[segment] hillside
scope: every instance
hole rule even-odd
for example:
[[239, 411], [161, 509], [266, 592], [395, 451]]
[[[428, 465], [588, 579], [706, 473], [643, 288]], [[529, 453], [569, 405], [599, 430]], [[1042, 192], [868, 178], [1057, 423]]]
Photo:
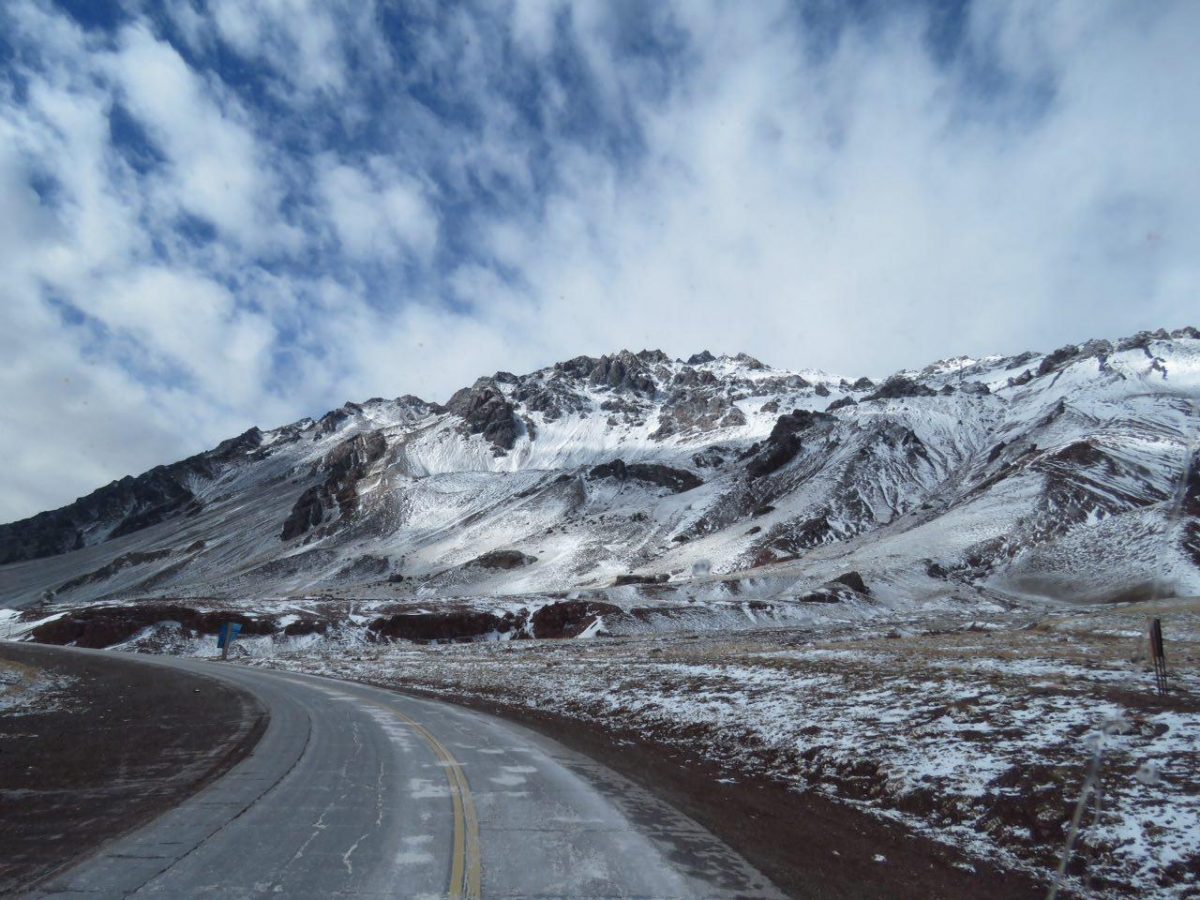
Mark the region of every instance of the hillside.
[[[66, 507], [0, 527], [0, 602], [19, 607], [47, 598], [74, 605], [105, 599], [331, 597], [385, 600], [539, 595], [594, 590], [614, 600], [639, 587], [608, 590], [616, 581], [655, 583], [657, 596], [813, 598], [813, 592], [842, 572], [858, 571], [873, 600], [894, 605], [967, 587], [996, 596], [1090, 600], [1200, 591], [1200, 491], [1194, 460], [1200, 381], [1200, 332], [1186, 328], [1009, 357], [953, 358], [882, 380], [773, 368], [744, 355], [673, 360], [657, 350], [573, 359], [524, 376], [499, 372], [455, 393], [444, 405], [409, 397], [367, 400], [269, 431], [253, 429], [203, 454], [108, 485]], [[852, 584], [824, 589], [833, 601], [868, 597]]]

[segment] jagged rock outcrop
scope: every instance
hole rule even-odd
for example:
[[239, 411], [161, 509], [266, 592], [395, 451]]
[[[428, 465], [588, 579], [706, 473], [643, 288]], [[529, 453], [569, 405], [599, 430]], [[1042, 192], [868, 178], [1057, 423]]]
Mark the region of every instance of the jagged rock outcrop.
[[672, 390], [670, 398], [661, 408], [658, 418], [658, 428], [650, 435], [653, 440], [661, 440], [669, 436], [707, 431], [719, 428], [735, 428], [746, 424], [746, 417], [724, 392], [706, 390], [700, 385], [710, 385], [716, 381], [711, 373], [688, 369], [676, 376], [674, 384], [685, 386]]
[[511, 450], [522, 430], [522, 425], [515, 411], [514, 405], [499, 388], [495, 380], [490, 378], [481, 378], [470, 388], [464, 388], [453, 395], [445, 407], [448, 412], [462, 418], [465, 433], [481, 435], [492, 444], [497, 452], [506, 452]]
[[867, 595], [871, 593], [860, 573], [856, 571], [849, 571], [833, 579], [832, 582], [844, 585], [859, 593]]
[[613, 479], [619, 481], [634, 480], [664, 488], [674, 493], [681, 493], [700, 486], [704, 483], [702, 479], [689, 471], [656, 464], [633, 463], [629, 465], [619, 458], [592, 468], [588, 474], [595, 479]]
[[915, 397], [934, 396], [937, 392], [926, 385], [905, 376], [896, 375], [889, 378], [873, 393], [864, 398], [865, 401]]
[[1060, 369], [1067, 363], [1081, 355], [1080, 348], [1072, 344], [1059, 348], [1043, 358], [1036, 371], [1036, 376], [1041, 377]]
[[511, 570], [527, 566], [536, 562], [537, 558], [517, 550], [507, 549], [501, 549], [486, 552], [468, 564], [491, 570]]
[[778, 470], [793, 460], [801, 449], [800, 434], [815, 426], [832, 421], [833, 417], [826, 413], [798, 410], [779, 417], [768, 439], [747, 466], [747, 473], [751, 479], [761, 478]]
[[357, 484], [370, 466], [385, 454], [387, 446], [383, 433], [376, 431], [356, 435], [337, 445], [323, 460], [322, 467], [325, 476], [322, 482], [305, 490], [297, 500], [283, 525], [280, 537], [285, 542], [300, 536], [323, 524], [336, 510], [341, 519], [350, 520], [358, 506]]

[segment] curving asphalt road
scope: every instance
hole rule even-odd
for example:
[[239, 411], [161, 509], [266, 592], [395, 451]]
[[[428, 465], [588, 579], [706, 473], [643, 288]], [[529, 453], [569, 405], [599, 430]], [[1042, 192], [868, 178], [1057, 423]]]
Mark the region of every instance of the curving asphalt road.
[[466, 709], [345, 682], [194, 660], [146, 658], [147, 665], [166, 665], [225, 680], [254, 694], [271, 713], [266, 733], [250, 755], [228, 773], [152, 823], [116, 841], [30, 895], [36, 897], [356, 897], [776, 897], [779, 893], [749, 864], [705, 830], [615, 773], [522, 727]]

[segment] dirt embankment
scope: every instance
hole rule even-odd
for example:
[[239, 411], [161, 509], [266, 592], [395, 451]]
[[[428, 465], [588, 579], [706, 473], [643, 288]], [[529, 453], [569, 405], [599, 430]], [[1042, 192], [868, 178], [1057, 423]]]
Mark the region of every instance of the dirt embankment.
[[0, 894], [14, 893], [90, 854], [109, 840], [147, 822], [228, 770], [254, 746], [266, 725], [267, 715], [252, 697], [214, 680], [106, 655], [74, 653], [50, 647], [0, 642], [0, 658], [53, 676], [63, 685], [24, 713], [0, 716]]
[[[49, 618], [44, 607], [25, 611], [21, 621], [35, 622], [46, 616], [46, 620], [31, 629], [30, 637], [39, 643], [101, 649], [126, 643], [148, 629], [170, 625], [178, 635], [186, 638], [215, 637], [226, 622], [239, 623], [242, 637], [271, 635], [280, 638], [326, 632], [349, 626], [346, 602], [336, 602], [299, 614], [289, 608], [286, 612], [249, 614], [233, 608], [203, 609], [175, 601], [146, 601], [127, 604], [103, 604], [59, 611], [57, 617]], [[528, 609], [500, 614], [457, 605], [431, 611], [412, 604], [386, 604], [375, 610], [377, 616], [364, 627], [362, 635], [368, 642], [385, 643], [398, 640], [426, 643], [470, 642], [492, 634], [511, 635], [521, 638], [571, 638], [589, 629], [602, 615], [617, 619], [628, 615], [612, 604], [581, 600], [566, 600], [539, 607], [531, 614]], [[636, 609], [631, 615], [638, 619], [645, 618], [645, 612]]]

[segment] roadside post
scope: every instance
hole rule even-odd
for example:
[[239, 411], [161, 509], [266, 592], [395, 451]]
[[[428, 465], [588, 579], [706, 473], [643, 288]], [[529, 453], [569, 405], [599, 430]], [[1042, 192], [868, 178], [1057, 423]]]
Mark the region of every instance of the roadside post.
[[238, 623], [230, 622], [222, 626], [218, 635], [218, 648], [222, 650], [221, 660], [227, 660], [230, 648], [232, 644], [240, 632], [242, 626]]
[[1149, 634], [1150, 653], [1154, 668], [1156, 686], [1158, 694], [1163, 695], [1168, 693], [1167, 676], [1167, 668], [1164, 649], [1163, 638], [1160, 618], [1153, 618], [1150, 623]]

